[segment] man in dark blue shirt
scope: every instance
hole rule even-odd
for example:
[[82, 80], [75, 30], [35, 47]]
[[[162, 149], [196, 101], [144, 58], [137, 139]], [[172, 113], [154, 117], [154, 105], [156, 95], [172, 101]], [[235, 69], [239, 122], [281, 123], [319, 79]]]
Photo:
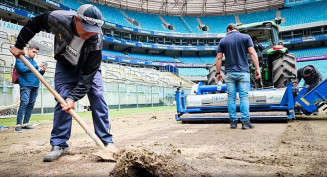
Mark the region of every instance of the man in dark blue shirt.
[[261, 79], [261, 74], [259, 68], [258, 58], [251, 38], [249, 35], [238, 32], [236, 24], [229, 24], [227, 28], [227, 35], [220, 42], [218, 47], [218, 51], [216, 59], [216, 74], [218, 82], [223, 78], [220, 72], [222, 61], [223, 53], [225, 56], [225, 72], [226, 77], [225, 79], [227, 87], [228, 97], [228, 109], [231, 123], [230, 126], [233, 129], [237, 128], [237, 123], [238, 119], [236, 113], [236, 97], [237, 91], [239, 92], [242, 127], [244, 129], [254, 128], [254, 125], [250, 123], [249, 110], [249, 104], [248, 93], [250, 86], [250, 73], [247, 55], [249, 53], [252, 61], [256, 69], [255, 74], [257, 79]]

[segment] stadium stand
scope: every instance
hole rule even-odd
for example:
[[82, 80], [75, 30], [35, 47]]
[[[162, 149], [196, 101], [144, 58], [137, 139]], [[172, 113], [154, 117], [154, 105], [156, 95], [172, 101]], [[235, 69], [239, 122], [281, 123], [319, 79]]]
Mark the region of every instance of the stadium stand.
[[135, 83], [140, 83], [155, 84], [161, 86], [174, 85], [176, 86], [179, 85], [181, 81], [183, 85], [191, 87], [193, 83], [188, 80], [178, 77], [175, 75], [169, 72], [163, 72], [155, 69], [140, 67], [135, 67], [125, 66], [113, 63], [102, 63], [101, 68], [102, 66], [103, 79], [104, 77], [105, 81], [110, 82], [114, 80], [116, 81], [125, 82], [127, 81]]
[[[309, 23], [322, 21], [326, 21], [327, 15], [325, 7], [327, 7], [327, 1], [321, 1], [317, 2], [296, 6], [290, 8], [282, 9], [281, 12], [282, 18], [285, 18], [285, 23], [282, 23], [281, 26], [289, 26]], [[168, 32], [170, 31], [162, 26], [163, 23], [160, 19], [158, 15], [148, 14], [123, 10], [122, 11], [129, 16], [128, 17], [136, 19], [141, 25], [141, 29], [160, 31]], [[199, 24], [196, 19], [196, 17], [183, 17], [184, 21], [179, 17], [175, 16], [162, 16], [166, 22], [172, 24], [176, 28], [175, 32], [186, 33], [203, 33], [203, 31], [198, 30], [196, 26]], [[224, 16], [200, 17], [200, 18], [204, 25], [208, 25], [210, 29], [209, 33], [225, 33], [226, 26], [230, 23], [236, 23], [234, 15], [228, 15]], [[126, 17], [118, 9], [98, 4], [95, 4], [103, 13], [107, 21], [114, 23], [123, 25], [129, 27], [137, 27], [127, 22]], [[246, 14], [237, 14], [241, 22], [246, 24], [261, 21], [269, 21], [275, 19], [277, 9], [272, 10], [255, 12]], [[84, 0], [76, 1], [62, 0], [61, 2], [65, 5], [73, 9], [77, 9], [81, 4], [80, 2], [85, 3], [91, 3]], [[191, 26], [190, 30], [187, 26]]]
[[281, 26], [288, 26], [297, 25], [315, 22], [322, 21], [326, 21], [327, 19], [326, 6], [327, 8], [327, 1], [318, 1], [320, 2], [315, 2], [303, 5], [301, 5], [286, 9], [282, 9], [281, 14], [283, 19], [284, 17], [285, 19], [285, 23], [282, 23]]
[[124, 57], [129, 57], [129, 56], [124, 54], [120, 52], [108, 50], [102, 50], [102, 54], [105, 55], [117, 56]]
[[167, 56], [153, 55], [142, 54], [136, 53], [129, 53], [129, 56], [132, 58], [151, 61], [156, 61], [171, 62], [178, 62], [172, 57]]
[[236, 23], [234, 15], [226, 15], [228, 16], [223, 16], [205, 17], [200, 17], [200, 18], [204, 25], [208, 25], [209, 26], [211, 30], [208, 32], [213, 33], [226, 33], [226, 27], [227, 27], [229, 23]]
[[289, 53], [294, 53], [297, 59], [298, 58], [303, 57], [318, 56], [323, 55], [327, 55], [327, 47], [322, 47], [318, 48], [310, 48], [306, 49], [296, 50], [289, 51]]
[[177, 32], [186, 33], [192, 33], [192, 31], [188, 29], [185, 23], [183, 23], [179, 17], [173, 16], [162, 16], [165, 20], [167, 23], [172, 24], [173, 24], [176, 29], [175, 31]]
[[216, 57], [214, 56], [210, 57], [212, 56], [208, 57], [200, 57], [200, 59], [204, 62], [202, 63], [210, 64], [215, 63], [216, 59]]
[[179, 68], [179, 75], [186, 76], [206, 76], [210, 73], [209, 72], [207, 69], [201, 68]]
[[241, 22], [242, 23], [246, 24], [253, 23], [261, 21], [271, 21], [275, 19], [276, 15], [276, 9], [274, 10], [264, 11], [256, 12], [245, 14], [239, 14], [239, 18]]
[[190, 27], [191, 28], [193, 33], [196, 33], [203, 34], [203, 31], [197, 29], [197, 27], [199, 24], [195, 17], [182, 17]]
[[183, 63], [194, 63], [203, 64], [204, 62], [198, 57], [178, 57], [178, 61], [179, 60]]
[[128, 15], [128, 17], [136, 19], [141, 25], [141, 27], [142, 29], [158, 31], [164, 31], [168, 32], [170, 31], [162, 26], [163, 22], [160, 20], [158, 15], [154, 15], [142, 13], [134, 12], [132, 11], [122, 10], [124, 13]]
[[61, 3], [66, 6], [72, 8], [70, 9], [74, 9], [76, 10], [83, 4], [79, 2], [81, 1], [77, 1], [65, 0], [61, 0]]

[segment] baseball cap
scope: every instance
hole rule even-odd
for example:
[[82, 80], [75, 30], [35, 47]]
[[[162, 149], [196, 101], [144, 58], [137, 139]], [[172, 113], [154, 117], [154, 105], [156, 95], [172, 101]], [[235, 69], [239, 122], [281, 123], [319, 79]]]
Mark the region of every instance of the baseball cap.
[[77, 11], [77, 17], [81, 20], [83, 29], [88, 32], [93, 32], [101, 34], [103, 34], [101, 27], [104, 23], [102, 14], [100, 10], [95, 6], [91, 4], [85, 4], [81, 6], [80, 6]]

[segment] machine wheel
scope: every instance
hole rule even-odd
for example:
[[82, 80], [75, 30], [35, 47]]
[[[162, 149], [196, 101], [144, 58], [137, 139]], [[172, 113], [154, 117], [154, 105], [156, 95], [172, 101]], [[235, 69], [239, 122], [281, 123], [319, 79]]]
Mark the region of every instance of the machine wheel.
[[296, 61], [294, 55], [295, 54], [279, 54], [272, 63], [272, 78], [273, 84], [275, 88], [280, 88], [285, 86], [287, 81], [287, 77], [294, 76], [295, 76], [296, 79], [297, 70], [296, 65]]
[[[217, 85], [218, 83], [217, 84], [217, 79], [215, 75], [216, 71], [216, 65], [214, 64], [210, 66], [209, 69], [209, 74], [207, 76], [208, 81], [208, 85]], [[225, 73], [224, 75], [225, 67], [226, 66], [221, 66], [221, 74], [223, 77], [224, 80], [225, 78]]]

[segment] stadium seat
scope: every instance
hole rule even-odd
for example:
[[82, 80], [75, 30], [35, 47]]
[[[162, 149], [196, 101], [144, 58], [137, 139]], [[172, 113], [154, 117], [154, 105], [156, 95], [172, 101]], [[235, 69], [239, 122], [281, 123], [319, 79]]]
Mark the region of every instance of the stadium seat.
[[116, 51], [106, 50], [102, 50], [102, 54], [105, 55], [117, 56], [126, 57], [130, 57], [122, 53]]
[[131, 53], [128, 55], [132, 58], [144, 60], [151, 61], [156, 61], [171, 62], [176, 62], [176, 60], [172, 57], [167, 56], [153, 55], [141, 54], [135, 53]]
[[159, 18], [159, 16], [157, 15], [148, 14], [135, 12], [125, 10], [121, 10], [129, 17], [135, 19], [141, 24], [141, 28], [146, 30], [163, 31], [169, 32], [169, 30], [164, 28], [162, 25], [163, 23]]
[[203, 31], [197, 29], [197, 27], [199, 24], [196, 19], [196, 17], [183, 17], [183, 18], [190, 27], [191, 28], [193, 33], [196, 33], [203, 34]]
[[307, 49], [295, 50], [289, 51], [289, 53], [294, 53], [296, 58], [304, 57], [317, 56], [323, 55], [327, 55], [327, 47], [321, 47], [319, 48], [311, 48]]
[[235, 20], [235, 16], [233, 15], [229, 15], [225, 16], [220, 16], [204, 17], [200, 17], [200, 18], [203, 23], [204, 24], [209, 26], [211, 30], [210, 29], [209, 33], [226, 33], [226, 27], [231, 23], [236, 23]]
[[195, 63], [199, 64], [203, 64], [204, 62], [198, 57], [178, 57], [178, 61], [179, 60], [183, 63], [194, 63], [197, 64]]
[[209, 72], [207, 69], [203, 68], [178, 68], [179, 72], [179, 75], [190, 76], [206, 76], [210, 73]]
[[315, 22], [322, 21], [326, 21], [327, 19], [326, 6], [327, 8], [327, 1], [318, 1], [320, 2], [316, 2], [297, 6], [291, 7], [292, 8], [282, 9], [281, 12], [282, 18], [285, 18], [285, 23], [282, 23], [281, 26], [288, 26], [297, 25]]
[[209, 57], [200, 57], [200, 58], [203, 62], [203, 63], [207, 64], [211, 64], [215, 63], [216, 59], [216, 57], [215, 56], [211, 56]]
[[186, 25], [179, 17], [175, 16], [162, 16], [165, 21], [170, 24], [174, 25], [175, 29], [176, 28], [175, 32], [186, 33], [191, 33], [191, 32], [187, 27]]
[[241, 23], [246, 24], [258, 22], [263, 21], [271, 21], [275, 19], [276, 15], [276, 8], [275, 10], [263, 11], [250, 13], [244, 14], [239, 14], [239, 18], [241, 22]]

